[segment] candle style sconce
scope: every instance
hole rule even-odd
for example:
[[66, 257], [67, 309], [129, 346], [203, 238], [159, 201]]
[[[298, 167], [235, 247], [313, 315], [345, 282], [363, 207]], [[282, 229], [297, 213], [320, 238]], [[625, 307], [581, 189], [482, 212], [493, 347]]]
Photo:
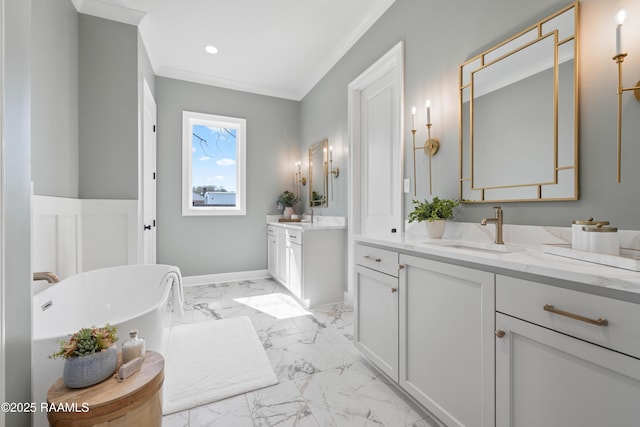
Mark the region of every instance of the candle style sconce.
[[416, 154], [416, 150], [423, 150], [429, 157], [429, 194], [432, 194], [432, 157], [439, 151], [440, 143], [438, 139], [431, 137], [431, 125], [432, 127], [430, 112], [430, 101], [426, 100], [427, 121], [426, 125], [427, 129], [427, 139], [424, 145], [416, 148], [416, 137], [415, 120], [416, 108], [412, 107], [412, 130], [411, 130], [413, 137], [413, 158], [414, 180], [414, 197], [417, 192]]
[[299, 195], [299, 186], [301, 183], [304, 187], [305, 186], [307, 181], [306, 177], [302, 176], [301, 171], [301, 161], [296, 161], [298, 162], [294, 163], [294, 167], [295, 171], [294, 176], [295, 183], [298, 195]]
[[[340, 173], [338, 166], [334, 168], [332, 164], [333, 162], [332, 155], [334, 147], [330, 146], [328, 152], [328, 157], [327, 154], [327, 150], [328, 149], [324, 148], [324, 158], [325, 156], [324, 164], [324, 168], [326, 176], [331, 175], [330, 186], [331, 200], [335, 200], [334, 199], [333, 178], [337, 178]], [[328, 163], [327, 161], [328, 158]]]
[[640, 101], [640, 81], [638, 81], [634, 87], [623, 88], [622, 79], [622, 64], [625, 58], [628, 54], [622, 52], [622, 26], [626, 17], [626, 13], [624, 10], [620, 10], [617, 15], [616, 40], [616, 54], [612, 59], [618, 64], [618, 86], [617, 90], [618, 98], [617, 127], [617, 182], [621, 183], [621, 171], [622, 127], [622, 96], [625, 91], [633, 91], [633, 94], [636, 100]]

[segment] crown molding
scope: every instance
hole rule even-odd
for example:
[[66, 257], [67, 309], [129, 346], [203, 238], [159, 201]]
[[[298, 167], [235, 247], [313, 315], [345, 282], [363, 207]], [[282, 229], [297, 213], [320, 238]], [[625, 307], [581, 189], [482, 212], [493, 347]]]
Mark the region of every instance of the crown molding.
[[140, 22], [149, 11], [151, 4], [151, 0], [71, 0], [77, 11], [84, 14], [95, 16], [136, 26], [138, 26]]

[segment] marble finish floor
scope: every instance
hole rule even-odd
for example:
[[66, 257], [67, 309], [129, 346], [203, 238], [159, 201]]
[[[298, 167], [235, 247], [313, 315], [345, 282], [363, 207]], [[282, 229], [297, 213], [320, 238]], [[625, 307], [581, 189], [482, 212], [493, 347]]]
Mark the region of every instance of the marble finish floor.
[[322, 426], [351, 427], [368, 426], [405, 427], [425, 427], [438, 425], [394, 388], [372, 367], [362, 357], [353, 345], [353, 313], [350, 307], [340, 304], [305, 310], [293, 299], [286, 289], [271, 279], [185, 287], [185, 315], [181, 318], [174, 317], [174, 324], [192, 323], [245, 315], [250, 318], [261, 340], [279, 380], [279, 384], [164, 417], [162, 427], [191, 427], [208, 426], [251, 427]]

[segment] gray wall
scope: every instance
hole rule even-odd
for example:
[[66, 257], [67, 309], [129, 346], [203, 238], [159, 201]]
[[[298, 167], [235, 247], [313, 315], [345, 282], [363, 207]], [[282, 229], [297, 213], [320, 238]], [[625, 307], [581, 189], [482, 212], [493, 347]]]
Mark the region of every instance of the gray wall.
[[[341, 170], [346, 175], [334, 181], [338, 202], [320, 213], [347, 215], [347, 85], [400, 40], [405, 41], [405, 177], [413, 179], [410, 126], [412, 105], [424, 109], [424, 101], [430, 97], [432, 104], [432, 135], [440, 139], [441, 149], [434, 161], [434, 196], [458, 198], [459, 125], [458, 108], [458, 68], [461, 63], [570, 3], [554, 0], [496, 0], [453, 2], [430, 0], [398, 0], [301, 102], [301, 150], [325, 137], [338, 141], [343, 151]], [[638, 198], [640, 194], [640, 169], [635, 164], [640, 157], [640, 145], [637, 137], [640, 133], [640, 104], [628, 93], [624, 94], [622, 183], [616, 184], [616, 65], [611, 59], [615, 51], [613, 18], [622, 3], [597, 0], [581, 0], [580, 85], [580, 200], [568, 202], [505, 203], [505, 222], [515, 224], [570, 226], [571, 220], [590, 216], [606, 219], [623, 229], [640, 229], [640, 212]], [[624, 63], [625, 86], [633, 86], [638, 77], [634, 70], [640, 69], [640, 53], [632, 50], [640, 44], [640, 27], [629, 22], [624, 28], [624, 42], [629, 54]], [[492, 213], [490, 204], [463, 205], [457, 212], [457, 220], [476, 222]], [[424, 158], [418, 165], [418, 198], [428, 198], [427, 164]], [[629, 16], [640, 16], [640, 1], [624, 4]], [[405, 195], [405, 214], [410, 211], [413, 194]], [[426, 130], [419, 129], [417, 136], [418, 141], [426, 139]]]
[[69, 0], [32, 0], [32, 175], [34, 194], [65, 197], [78, 197], [78, 154], [78, 13]]
[[[31, 0], [2, 0], [0, 6], [4, 5], [4, 64], [5, 70], [3, 90], [3, 145], [3, 207], [5, 224], [3, 228], [4, 249], [3, 272], [5, 283], [4, 293], [0, 298], [6, 349], [4, 356], [4, 376], [5, 402], [30, 402], [31, 305], [30, 224], [30, 172], [31, 56]], [[26, 413], [7, 413], [5, 418], [6, 426], [30, 426], [30, 415]]]
[[79, 162], [79, 198], [116, 199], [138, 199], [138, 89], [139, 82], [138, 65], [138, 33], [136, 27], [87, 15], [79, 14]]
[[[275, 201], [279, 193], [291, 187], [294, 161], [298, 160], [299, 134], [299, 102], [164, 78], [156, 77], [156, 101], [158, 108], [157, 162], [158, 177], [157, 186], [158, 262], [178, 265], [185, 276], [266, 269], [266, 214], [277, 213]], [[181, 174], [182, 110], [245, 118], [247, 122], [246, 160], [247, 164], [247, 216], [186, 217], [181, 216]]]

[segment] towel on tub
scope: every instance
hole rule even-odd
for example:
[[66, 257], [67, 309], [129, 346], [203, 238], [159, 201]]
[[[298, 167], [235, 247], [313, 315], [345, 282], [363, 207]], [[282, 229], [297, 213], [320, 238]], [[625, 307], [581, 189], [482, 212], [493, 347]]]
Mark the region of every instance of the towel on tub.
[[179, 268], [175, 267], [177, 271], [173, 271], [167, 274], [174, 276], [171, 278], [172, 282], [171, 286], [173, 294], [172, 297], [173, 310], [181, 317], [185, 316], [184, 315], [184, 307], [183, 309], [184, 301], [183, 288], [182, 277]]

